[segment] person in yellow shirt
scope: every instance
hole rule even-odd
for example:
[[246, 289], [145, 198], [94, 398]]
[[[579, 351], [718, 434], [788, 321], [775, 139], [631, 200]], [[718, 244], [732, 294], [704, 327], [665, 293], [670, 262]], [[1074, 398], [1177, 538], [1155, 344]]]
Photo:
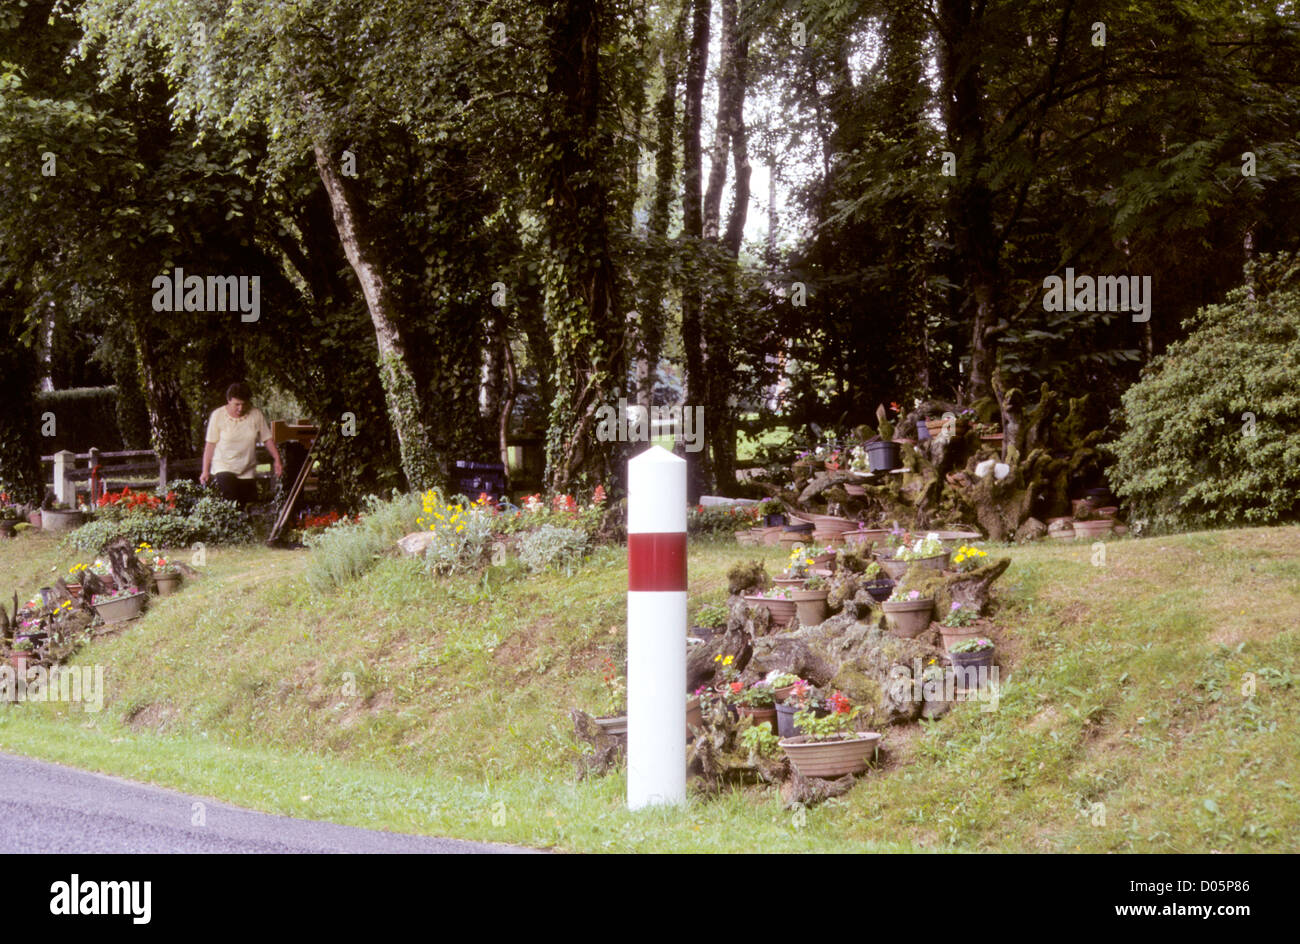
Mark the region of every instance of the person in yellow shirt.
[[260, 410], [250, 405], [251, 391], [246, 384], [240, 382], [228, 386], [226, 393], [227, 403], [209, 415], [200, 481], [204, 485], [214, 479], [222, 497], [236, 502], [242, 507], [257, 498], [255, 475], [256, 445], [263, 442], [272, 458], [275, 477], [279, 478], [283, 472], [282, 461], [272, 437], [270, 426]]

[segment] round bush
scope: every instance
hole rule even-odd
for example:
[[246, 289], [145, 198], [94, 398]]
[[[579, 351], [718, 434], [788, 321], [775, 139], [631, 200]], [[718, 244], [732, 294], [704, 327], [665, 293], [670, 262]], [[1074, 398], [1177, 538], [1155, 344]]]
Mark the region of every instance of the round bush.
[[1184, 324], [1192, 330], [1187, 338], [1170, 346], [1123, 395], [1124, 433], [1110, 447], [1118, 460], [1109, 472], [1116, 491], [1130, 505], [1130, 520], [1160, 531], [1293, 521], [1300, 517], [1300, 343], [1300, 259], [1288, 254], [1259, 260], [1248, 272], [1254, 279], [1254, 300], [1244, 286], [1230, 292], [1224, 303], [1203, 308]]

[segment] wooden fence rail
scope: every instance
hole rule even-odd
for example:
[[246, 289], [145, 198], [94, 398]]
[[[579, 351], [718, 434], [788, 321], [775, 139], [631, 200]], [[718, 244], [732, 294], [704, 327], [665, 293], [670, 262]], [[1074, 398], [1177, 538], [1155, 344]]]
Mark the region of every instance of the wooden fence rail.
[[[88, 496], [91, 503], [107, 491], [129, 484], [125, 479], [147, 478], [155, 481], [160, 489], [176, 479], [194, 477], [201, 469], [201, 458], [171, 459], [159, 456], [152, 450], [102, 451], [93, 448], [84, 454], [63, 450], [53, 455], [41, 457], [41, 461], [52, 465], [51, 481], [56, 500], [72, 506], [76, 504], [77, 483], [89, 482]], [[260, 445], [256, 451], [259, 462], [269, 460], [269, 453]], [[265, 477], [267, 473], [259, 473], [257, 477]]]

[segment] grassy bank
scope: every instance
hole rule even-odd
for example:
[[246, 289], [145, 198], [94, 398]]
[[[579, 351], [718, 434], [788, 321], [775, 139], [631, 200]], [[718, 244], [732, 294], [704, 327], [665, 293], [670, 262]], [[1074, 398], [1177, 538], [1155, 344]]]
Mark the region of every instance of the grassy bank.
[[[105, 709], [90, 715], [77, 706], [29, 704], [0, 708], [0, 748], [150, 781], [265, 810], [404, 831], [526, 843], [568, 850], [807, 850], [905, 848], [1077, 851], [1293, 851], [1300, 849], [1299, 650], [1294, 616], [1300, 599], [1300, 528], [1207, 533], [1107, 544], [1104, 564], [1087, 545], [1010, 548], [1013, 566], [1000, 585], [1001, 648], [1011, 664], [996, 712], [968, 703], [937, 723], [886, 731], [887, 762], [845, 797], [809, 811], [783, 811], [774, 791], [754, 788], [669, 811], [632, 815], [622, 809], [622, 777], [575, 783], [567, 711], [599, 702], [601, 658], [623, 659], [626, 570], [621, 552], [605, 549], [576, 575], [525, 576], [508, 567], [475, 577], [429, 581], [412, 562], [391, 559], [335, 595], [314, 595], [301, 579], [305, 554], [257, 548], [209, 551], [207, 574], [124, 631], [82, 650], [78, 662], [105, 666]], [[25, 597], [69, 562], [47, 535], [27, 535], [0, 546], [0, 583]], [[692, 605], [724, 599], [726, 569], [755, 552], [725, 542], [692, 545]]]

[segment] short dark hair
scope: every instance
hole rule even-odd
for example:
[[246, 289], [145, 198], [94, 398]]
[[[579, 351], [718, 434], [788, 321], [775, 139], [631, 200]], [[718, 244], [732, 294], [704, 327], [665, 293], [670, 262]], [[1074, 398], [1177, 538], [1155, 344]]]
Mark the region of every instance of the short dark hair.
[[237, 399], [247, 402], [251, 399], [251, 391], [248, 385], [242, 381], [231, 384], [226, 390], [226, 400]]

